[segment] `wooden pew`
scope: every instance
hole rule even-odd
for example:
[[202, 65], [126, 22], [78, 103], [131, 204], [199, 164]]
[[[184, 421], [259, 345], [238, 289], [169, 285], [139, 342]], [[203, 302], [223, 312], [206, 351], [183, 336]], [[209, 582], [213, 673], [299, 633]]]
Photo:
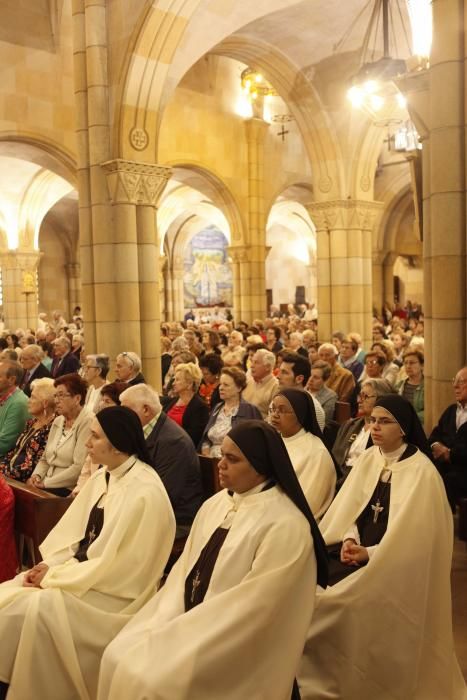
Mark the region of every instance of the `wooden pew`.
[[351, 418], [351, 407], [350, 403], [341, 401], [337, 401], [335, 407], [335, 420], [339, 425], [343, 423]]
[[47, 492], [43, 490], [6, 477], [6, 482], [11, 486], [15, 496], [15, 531], [20, 535], [31, 538], [34, 550], [35, 564], [41, 561], [39, 546], [67, 509], [72, 501], [71, 497], [63, 498]]
[[219, 482], [218, 465], [219, 460], [214, 458], [209, 457], [198, 454], [200, 466], [202, 483], [205, 499], [209, 498], [216, 493], [222, 490]]

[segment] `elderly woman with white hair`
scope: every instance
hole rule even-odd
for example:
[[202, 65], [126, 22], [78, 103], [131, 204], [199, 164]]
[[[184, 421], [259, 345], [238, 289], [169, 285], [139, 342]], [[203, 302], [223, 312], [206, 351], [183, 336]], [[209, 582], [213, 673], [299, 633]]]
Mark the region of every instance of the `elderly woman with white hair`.
[[295, 331], [290, 333], [289, 338], [288, 345], [291, 350], [300, 354], [304, 356], [304, 357], [308, 357], [308, 352], [303, 345], [303, 334], [297, 331]]
[[209, 409], [206, 403], [198, 394], [202, 378], [201, 370], [196, 364], [189, 362], [176, 366], [173, 387], [174, 398], [163, 407], [168, 416], [187, 432], [196, 448], [200, 441], [209, 417]]
[[125, 382], [129, 387], [140, 383], [145, 383], [145, 379], [141, 371], [142, 366], [140, 357], [136, 353], [126, 351], [117, 355], [115, 369], [116, 381]]
[[92, 354], [87, 356], [83, 368], [83, 377], [88, 385], [88, 390], [86, 396], [85, 405], [95, 413], [98, 409], [101, 397], [101, 390], [107, 383], [106, 379], [110, 366], [109, 356], [104, 354]]
[[40, 378], [33, 381], [31, 385], [31, 395], [28, 402], [28, 409], [32, 418], [27, 422], [23, 431], [19, 436], [14, 447], [2, 457], [0, 464], [0, 472], [5, 476], [24, 482], [28, 480], [43, 454], [48, 438], [51, 426], [55, 416], [55, 387], [53, 378]]

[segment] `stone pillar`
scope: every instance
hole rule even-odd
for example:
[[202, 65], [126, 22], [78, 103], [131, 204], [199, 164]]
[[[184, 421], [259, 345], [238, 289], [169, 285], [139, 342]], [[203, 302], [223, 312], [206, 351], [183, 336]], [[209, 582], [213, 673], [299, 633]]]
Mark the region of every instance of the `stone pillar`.
[[390, 252], [385, 256], [383, 264], [383, 291], [384, 301], [388, 301], [391, 305], [394, 301], [394, 264], [398, 256], [396, 253]]
[[255, 318], [264, 318], [266, 314], [265, 262], [266, 258], [266, 224], [264, 194], [264, 144], [269, 124], [262, 119], [254, 118], [245, 121], [248, 152], [248, 258], [240, 268], [240, 285], [242, 296], [242, 320], [250, 322]]
[[17, 328], [26, 328], [30, 327], [34, 330], [37, 326], [38, 306], [37, 272], [41, 252], [17, 249], [5, 252], [0, 258], [0, 264], [2, 271], [3, 299], [3, 309], [6, 327], [13, 331]]
[[339, 330], [345, 333], [352, 331], [359, 332], [365, 345], [371, 342], [372, 297], [372, 232], [382, 208], [382, 203], [359, 200], [341, 200], [315, 203], [308, 207], [310, 215], [317, 229], [318, 308], [319, 339], [324, 342], [330, 340], [332, 333]]
[[171, 174], [171, 168], [116, 159], [102, 164], [102, 169], [106, 173], [112, 206], [114, 225], [110, 230], [101, 233], [102, 243], [93, 246], [94, 257], [102, 262], [95, 272], [96, 298], [98, 293], [101, 304], [95, 309], [99, 314], [96, 324], [96, 333], [101, 342], [99, 348], [106, 346], [108, 352], [113, 356], [126, 349], [137, 353], [142, 357], [143, 371], [148, 382], [160, 390], [160, 335], [159, 244], [157, 235], [156, 206]]
[[173, 304], [172, 321], [182, 321], [184, 317], [184, 270], [183, 259], [177, 256], [173, 259], [172, 270], [172, 296]]
[[424, 169], [424, 188], [429, 190], [429, 223], [424, 219], [424, 260], [426, 317], [428, 330], [427, 347], [430, 357], [427, 380], [429, 399], [425, 413], [428, 430], [437, 421], [441, 412], [453, 399], [451, 380], [459, 368], [467, 362], [466, 327], [467, 312], [466, 303], [466, 176], [465, 98], [466, 86], [465, 75], [466, 59], [464, 53], [467, 7], [459, 0], [433, 0], [433, 45], [429, 73], [430, 107], [429, 122], [429, 148], [422, 158], [429, 157], [429, 166]]
[[241, 301], [240, 278], [241, 257], [240, 250], [238, 247], [233, 246], [228, 248], [229, 257], [231, 261], [232, 271], [233, 297], [233, 308], [232, 313], [235, 323], [242, 320], [241, 313]]
[[386, 253], [379, 251], [377, 252], [373, 252], [372, 261], [372, 301], [373, 307], [379, 311], [382, 307], [386, 300], [383, 277], [383, 263]]
[[69, 318], [71, 318], [73, 310], [76, 306], [81, 306], [81, 268], [79, 263], [76, 262], [66, 263], [65, 267], [68, 283]]
[[159, 260], [160, 280], [160, 299], [161, 321], [165, 322], [168, 318], [168, 310], [167, 287], [167, 258], [165, 255], [161, 255]]

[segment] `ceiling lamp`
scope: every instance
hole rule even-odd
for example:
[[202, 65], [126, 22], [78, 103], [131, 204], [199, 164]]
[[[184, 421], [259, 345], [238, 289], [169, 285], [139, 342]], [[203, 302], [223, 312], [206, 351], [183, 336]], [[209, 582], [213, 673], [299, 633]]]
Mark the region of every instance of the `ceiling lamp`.
[[259, 73], [250, 68], [246, 68], [241, 74], [241, 83], [243, 95], [250, 103], [253, 115], [258, 118], [264, 119], [267, 111], [266, 105], [277, 93], [268, 81]]
[[[372, 5], [370, 20], [364, 35], [359, 69], [352, 79], [352, 84], [347, 93], [348, 98], [354, 107], [360, 107], [369, 113], [373, 118], [377, 117], [383, 108], [392, 111], [405, 108], [405, 99], [396, 86], [394, 80], [408, 71], [406, 61], [397, 57], [402, 50], [397, 45], [397, 39], [406, 45], [405, 53], [408, 57], [420, 51], [427, 51], [431, 45], [431, 0], [403, 0], [403, 8], [400, 4], [401, 0], [369, 0], [337, 47], [341, 46], [365, 11]], [[412, 27], [413, 49], [410, 45], [409, 35], [404, 18], [404, 12], [408, 12]], [[417, 68], [425, 67], [419, 59]]]

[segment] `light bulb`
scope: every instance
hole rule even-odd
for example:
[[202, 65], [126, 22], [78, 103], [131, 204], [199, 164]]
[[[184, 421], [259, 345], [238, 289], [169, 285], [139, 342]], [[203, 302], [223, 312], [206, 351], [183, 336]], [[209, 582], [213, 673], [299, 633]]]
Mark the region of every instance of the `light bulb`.
[[377, 95], [371, 95], [370, 98], [370, 104], [372, 108], [374, 111], [378, 111], [382, 108], [384, 104], [384, 100], [381, 96]]
[[347, 97], [350, 101], [354, 107], [359, 107], [363, 104], [364, 98], [364, 94], [361, 89], [356, 86], [352, 86], [347, 92]]
[[363, 90], [368, 94], [372, 94], [376, 92], [378, 88], [378, 84], [377, 81], [373, 80], [369, 80], [365, 82], [363, 86]]

